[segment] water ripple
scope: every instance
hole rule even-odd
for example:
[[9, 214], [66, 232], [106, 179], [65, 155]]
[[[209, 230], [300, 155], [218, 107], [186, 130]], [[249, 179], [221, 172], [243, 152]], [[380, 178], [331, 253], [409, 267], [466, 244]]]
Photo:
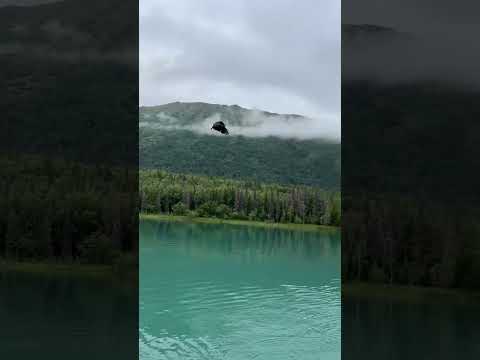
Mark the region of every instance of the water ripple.
[[[198, 250], [194, 242], [179, 242], [179, 247], [170, 239], [162, 242], [162, 231], [156, 233], [157, 239], [148, 243], [149, 251], [141, 254], [140, 311], [140, 332], [139, 336], [140, 356], [141, 360], [199, 360], [203, 359], [212, 360], [272, 360], [297, 359], [301, 360], [340, 359], [340, 287], [339, 254], [332, 251], [333, 246], [329, 246], [329, 256], [318, 258], [316, 262], [283, 256], [280, 247], [268, 256], [252, 256], [247, 264], [235, 260], [239, 253], [254, 254], [266, 246], [262, 242], [262, 234], [256, 234], [256, 241], [238, 241], [232, 248], [236, 251], [219, 253], [226, 248], [221, 242], [208, 244], [212, 256], [208, 256], [203, 252], [210, 235], [192, 234], [200, 245], [202, 257], [198, 257]], [[275, 242], [270, 233], [267, 246], [275, 248]], [[286, 235], [278, 232], [283, 241], [279, 246], [285, 243]], [[318, 252], [325, 247], [320, 238]], [[300, 249], [302, 239], [296, 239]], [[168, 229], [171, 237], [172, 227]]]

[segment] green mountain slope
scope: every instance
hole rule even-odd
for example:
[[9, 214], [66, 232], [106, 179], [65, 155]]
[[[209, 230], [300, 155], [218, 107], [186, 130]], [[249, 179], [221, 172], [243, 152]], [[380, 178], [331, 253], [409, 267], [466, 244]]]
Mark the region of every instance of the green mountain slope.
[[230, 125], [240, 126], [244, 126], [248, 125], [245, 120], [254, 115], [258, 115], [267, 118], [280, 118], [285, 121], [294, 121], [305, 117], [295, 114], [279, 114], [266, 111], [245, 109], [237, 105], [225, 105], [196, 102], [187, 103], [181, 102], [176, 102], [163, 105], [147, 107], [140, 107], [139, 115], [141, 122], [153, 124], [187, 126], [202, 124], [205, 119], [216, 115]]
[[[325, 188], [338, 189], [340, 184], [341, 151], [339, 143], [323, 139], [312, 139], [306, 140], [268, 136], [254, 137], [240, 135], [222, 136], [213, 136], [208, 128], [209, 118], [220, 119], [239, 130], [253, 125], [250, 116], [252, 111], [235, 105], [231, 106], [197, 103], [172, 103], [161, 106], [151, 107], [141, 107], [139, 112], [140, 126], [140, 145], [139, 160], [141, 168], [159, 168], [174, 172], [187, 173], [290, 184], [316, 185]], [[263, 119], [272, 117], [272, 121], [289, 122], [302, 119], [300, 115], [281, 115], [267, 112], [255, 111]]]
[[88, 7], [82, 0], [70, 0], [31, 7], [0, 7], [0, 66], [3, 70], [0, 75], [0, 83], [2, 119], [0, 123], [0, 152], [41, 154], [58, 156], [86, 163], [121, 163], [127, 161], [134, 166], [137, 162], [137, 154], [129, 144], [136, 145], [138, 90], [138, 66], [135, 54], [137, 53], [138, 21], [132, 16], [138, 8], [138, 3], [107, 0], [89, 2]]

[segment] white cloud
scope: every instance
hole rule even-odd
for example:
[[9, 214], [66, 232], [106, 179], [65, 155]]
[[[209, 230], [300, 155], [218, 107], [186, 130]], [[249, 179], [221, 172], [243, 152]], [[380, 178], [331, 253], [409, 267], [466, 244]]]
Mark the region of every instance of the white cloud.
[[193, 0], [141, 0], [140, 5], [140, 105], [158, 105], [176, 101], [200, 101], [212, 103], [233, 104], [280, 113], [296, 113], [317, 119], [319, 126], [310, 126], [311, 134], [318, 136], [340, 132], [340, 2], [336, 0], [312, 0], [299, 2], [294, 0], [260, 1], [247, 0], [237, 1], [205, 0], [200, 2]]
[[312, 139], [318, 138], [320, 133], [323, 139], [328, 139], [335, 140], [340, 138], [340, 129], [336, 126], [336, 119], [326, 117], [320, 119], [301, 117], [295, 117], [283, 115], [267, 116], [259, 110], [254, 110], [247, 113], [240, 121], [241, 124], [229, 124], [227, 119], [222, 118], [221, 114], [217, 113], [193, 124], [183, 125], [175, 118], [163, 112], [155, 113], [157, 114], [147, 113], [143, 114], [143, 121], [140, 122], [140, 127], [145, 127], [168, 130], [179, 129], [194, 131], [194, 132], [216, 136], [224, 136], [217, 132], [211, 130], [211, 126], [214, 122], [221, 121], [225, 122], [231, 136], [265, 137], [272, 136], [283, 138]]

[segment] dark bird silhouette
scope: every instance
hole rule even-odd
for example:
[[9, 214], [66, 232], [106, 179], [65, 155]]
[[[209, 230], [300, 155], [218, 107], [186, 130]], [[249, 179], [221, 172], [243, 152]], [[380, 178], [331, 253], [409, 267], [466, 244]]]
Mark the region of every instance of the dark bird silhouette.
[[214, 123], [211, 129], [221, 132], [223, 134], [228, 135], [229, 133], [225, 125], [222, 121], [219, 121]]

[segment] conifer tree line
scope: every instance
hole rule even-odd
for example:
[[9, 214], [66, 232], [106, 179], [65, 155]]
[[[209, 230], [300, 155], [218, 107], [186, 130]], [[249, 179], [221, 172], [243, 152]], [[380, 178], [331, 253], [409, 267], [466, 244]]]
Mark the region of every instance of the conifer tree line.
[[75, 163], [36, 157], [14, 157], [0, 159], [3, 175], [0, 179], [0, 258], [15, 261], [40, 261], [112, 264], [125, 255], [136, 251], [138, 226], [137, 205], [138, 178], [136, 169], [131, 170], [97, 166], [86, 166]]
[[395, 284], [452, 288], [480, 289], [480, 251], [478, 215], [467, 209], [457, 208], [452, 203], [449, 208], [442, 204], [436, 204], [416, 198], [412, 199], [402, 195], [392, 195], [382, 197], [371, 195], [355, 196], [353, 201], [343, 198], [342, 255], [342, 281], [362, 281]]
[[220, 178], [194, 175], [176, 174], [158, 170], [141, 170], [139, 175], [140, 179], [140, 212], [180, 215], [246, 220], [265, 221], [281, 223], [300, 223], [339, 226], [341, 221], [340, 204], [340, 193], [327, 191], [315, 187], [303, 186], [290, 186]]

